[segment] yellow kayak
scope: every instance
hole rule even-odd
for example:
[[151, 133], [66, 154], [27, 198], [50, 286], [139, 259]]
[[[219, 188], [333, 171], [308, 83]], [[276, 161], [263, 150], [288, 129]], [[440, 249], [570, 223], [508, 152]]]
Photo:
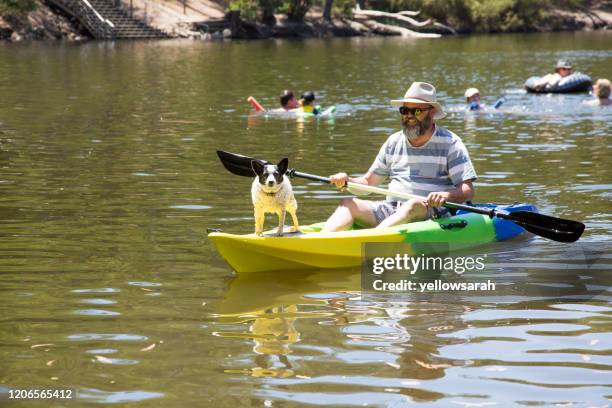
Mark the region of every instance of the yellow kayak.
[[[254, 234], [240, 235], [218, 232], [213, 232], [208, 235], [222, 257], [239, 273], [281, 270], [305, 270], [310, 269], [355, 267], [362, 264], [362, 244], [377, 242], [402, 244], [408, 255], [416, 255], [415, 244], [422, 243], [444, 243], [453, 244], [453, 248], [466, 248], [511, 238], [525, 232], [522, 228], [510, 221], [478, 214], [461, 212], [457, 215], [436, 220], [431, 220], [378, 229], [356, 229], [340, 232], [320, 232], [322, 223], [301, 227], [299, 233], [288, 233], [282, 237], [275, 236], [275, 230], [269, 231], [261, 237]], [[534, 208], [528, 205], [495, 206], [510, 212]]]

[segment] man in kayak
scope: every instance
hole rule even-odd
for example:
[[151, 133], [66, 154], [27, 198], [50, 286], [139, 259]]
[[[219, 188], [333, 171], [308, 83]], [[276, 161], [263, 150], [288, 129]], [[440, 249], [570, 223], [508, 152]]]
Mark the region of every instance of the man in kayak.
[[542, 90], [548, 87], [552, 87], [558, 84], [563, 78], [568, 76], [572, 74], [572, 66], [568, 61], [564, 60], [558, 60], [553, 74], [548, 74], [542, 77], [538, 80], [534, 86], [536, 90]]
[[594, 106], [607, 106], [612, 105], [612, 99], [610, 99], [611, 90], [612, 86], [610, 80], [601, 78], [594, 83], [592, 94], [594, 98], [583, 102], [585, 105]]
[[[390, 195], [386, 201], [370, 201], [357, 198], [344, 198], [336, 210], [326, 223], [322, 231], [339, 231], [349, 229], [354, 222], [363, 227], [386, 227], [403, 223], [420, 221], [447, 215], [448, 209], [441, 207], [448, 201], [461, 203], [470, 200], [474, 194], [473, 182], [477, 177], [466, 148], [460, 138], [445, 128], [436, 125], [435, 121], [446, 116], [441, 106], [436, 100], [436, 89], [430, 83], [414, 82], [407, 91], [403, 99], [391, 100], [391, 105], [400, 108], [402, 130], [391, 135], [383, 145], [369, 170], [363, 176], [351, 178], [345, 173], [338, 173], [330, 177], [330, 182], [343, 189], [348, 181], [373, 186], [381, 184], [386, 178], [390, 179], [388, 190], [418, 195], [426, 198], [403, 201]], [[350, 192], [360, 195], [359, 191], [355, 189]]]

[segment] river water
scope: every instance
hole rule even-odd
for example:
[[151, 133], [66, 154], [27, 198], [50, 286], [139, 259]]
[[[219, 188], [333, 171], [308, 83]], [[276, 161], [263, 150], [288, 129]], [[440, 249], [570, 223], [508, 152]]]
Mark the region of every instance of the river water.
[[[91, 403], [133, 407], [240, 406], [290, 407], [304, 404], [350, 406], [513, 407], [533, 406], [602, 407], [610, 405], [612, 329], [610, 235], [612, 227], [611, 109], [580, 105], [589, 95], [530, 95], [520, 90], [525, 78], [550, 72], [557, 58], [571, 59], [575, 69], [595, 77], [612, 77], [612, 36], [609, 32], [464, 37], [424, 40], [389, 38], [205, 43], [186, 41], [0, 45], [0, 397], [3, 406], [87, 406]], [[537, 238], [493, 249], [487, 267], [478, 277], [496, 280], [499, 291], [475, 296], [457, 292], [449, 297], [380, 294], [360, 296], [360, 270], [235, 274], [205, 237], [208, 226], [242, 234], [253, 231], [250, 180], [228, 174], [216, 159], [217, 148], [274, 160], [289, 156], [290, 164], [305, 172], [326, 175], [342, 170], [355, 174], [366, 171], [386, 136], [400, 127], [398, 115], [388, 104], [417, 79], [435, 84], [449, 116], [439, 123], [458, 134], [466, 142], [478, 174], [477, 202], [530, 202], [547, 214], [583, 221], [588, 228], [578, 244], [562, 244]], [[252, 95], [269, 108], [282, 88], [314, 91], [321, 106], [337, 105], [337, 114], [331, 119], [298, 121], [250, 116], [245, 97]], [[293, 180], [302, 224], [321, 221], [333, 211], [341, 193], [323, 184]], [[77, 401], [8, 401], [8, 388], [74, 389]], [[488, 105], [505, 96], [501, 110], [475, 114], [463, 110], [463, 90], [477, 86]]]

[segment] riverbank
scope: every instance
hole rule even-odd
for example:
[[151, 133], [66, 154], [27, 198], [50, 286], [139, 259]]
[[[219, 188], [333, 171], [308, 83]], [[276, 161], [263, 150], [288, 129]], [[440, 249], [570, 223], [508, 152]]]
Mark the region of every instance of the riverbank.
[[[180, 38], [209, 39], [234, 38], [257, 39], [286, 37], [309, 38], [388, 35], [400, 35], [408, 37], [432, 37], [457, 33], [463, 34], [480, 33], [572, 31], [606, 30], [612, 28], [612, 10], [606, 2], [595, 1], [587, 7], [541, 9], [531, 11], [529, 19], [517, 15], [513, 9], [491, 18], [496, 10], [470, 14], [460, 10], [423, 8], [418, 15], [408, 19], [401, 17], [399, 22], [384, 15], [381, 19], [360, 15], [356, 11], [325, 20], [322, 7], [312, 6], [301, 21], [295, 21], [288, 18], [286, 14], [276, 14], [264, 24], [256, 16], [258, 11], [241, 10], [222, 0], [190, 0], [184, 4], [167, 1], [133, 0], [123, 2], [126, 12], [149, 25], [165, 32], [171, 37]], [[3, 11], [0, 15], [0, 40], [10, 41], [59, 39], [73, 41], [85, 40], [91, 37], [77, 20], [42, 0], [33, 0], [36, 10], [18, 13]]]
[[35, 1], [35, 10], [27, 12], [21, 12], [15, 11], [7, 12], [4, 9], [0, 16], [0, 41], [4, 41], [17, 42], [25, 40], [56, 40], [79, 41], [86, 40], [90, 38], [77, 21], [59, 10], [55, 9], [40, 1]]

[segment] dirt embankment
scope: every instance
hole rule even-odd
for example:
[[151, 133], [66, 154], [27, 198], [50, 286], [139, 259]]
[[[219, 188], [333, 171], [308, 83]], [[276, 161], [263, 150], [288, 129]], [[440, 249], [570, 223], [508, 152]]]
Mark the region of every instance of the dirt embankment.
[[39, 1], [37, 9], [26, 14], [15, 13], [0, 15], [0, 40], [6, 40], [16, 42], [24, 40], [65, 40], [76, 41], [88, 39], [87, 33], [81, 28], [77, 21], [71, 18], [60, 11]]
[[[324, 20], [320, 9], [315, 7], [307, 14], [304, 22], [298, 23], [288, 21], [284, 15], [276, 15], [276, 24], [271, 26], [234, 19], [230, 22], [225, 18], [229, 0], [188, 0], [183, 4], [174, 0], [122, 0], [124, 9], [138, 19], [175, 37], [206, 39], [224, 38], [321, 37], [373, 35], [404, 35], [402, 29], [396, 30], [388, 25], [361, 19], [335, 19], [329, 22]], [[87, 33], [74, 18], [51, 6], [43, 0], [37, 0], [39, 6], [36, 10], [24, 15], [0, 15], [0, 40], [14, 41], [59, 39], [72, 40], [81, 40], [89, 38]], [[549, 26], [541, 29], [545, 31], [612, 29], [612, 11], [605, 7], [576, 10], [550, 10]], [[433, 29], [424, 31], [431, 33], [448, 33], [448, 30]]]

